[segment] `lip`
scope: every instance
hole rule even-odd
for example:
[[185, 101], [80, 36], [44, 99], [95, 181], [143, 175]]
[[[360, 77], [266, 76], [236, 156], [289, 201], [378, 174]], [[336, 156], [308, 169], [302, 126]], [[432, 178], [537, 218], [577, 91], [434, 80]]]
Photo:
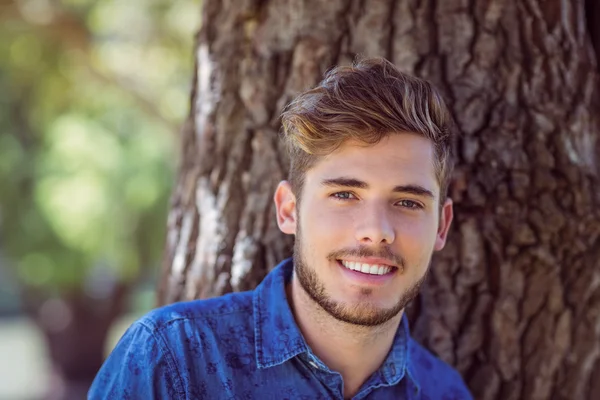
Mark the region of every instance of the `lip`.
[[[348, 280], [355, 284], [362, 286], [381, 286], [386, 284], [395, 277], [398, 270], [398, 268], [394, 268], [389, 272], [385, 274], [381, 275], [375, 275], [367, 274], [353, 270], [347, 268], [342, 265], [341, 261], [335, 260], [340, 269], [341, 274]], [[389, 264], [378, 262], [379, 263], [371, 262], [374, 264], [382, 264], [389, 265]], [[366, 259], [360, 259], [360, 263], [361, 262], [369, 263], [362, 260]], [[351, 261], [348, 259], [344, 259], [344, 261]], [[369, 260], [375, 260], [374, 258]], [[358, 260], [355, 262], [359, 262]]]

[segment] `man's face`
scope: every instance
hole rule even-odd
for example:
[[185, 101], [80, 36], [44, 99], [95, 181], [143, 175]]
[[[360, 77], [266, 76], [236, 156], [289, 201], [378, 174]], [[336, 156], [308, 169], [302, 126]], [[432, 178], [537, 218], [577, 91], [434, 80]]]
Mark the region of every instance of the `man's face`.
[[443, 248], [447, 231], [452, 219], [452, 203], [448, 200], [439, 210], [439, 189], [434, 170], [434, 150], [430, 141], [420, 136], [409, 134], [393, 134], [372, 147], [350, 142], [344, 144], [338, 150], [318, 161], [306, 174], [299, 207], [288, 184], [281, 184], [275, 196], [281, 228], [284, 232], [296, 234], [294, 258], [296, 279], [311, 298], [336, 319], [358, 325], [373, 326], [381, 324], [396, 316], [418, 292], [418, 288], [425, 277], [433, 251]]

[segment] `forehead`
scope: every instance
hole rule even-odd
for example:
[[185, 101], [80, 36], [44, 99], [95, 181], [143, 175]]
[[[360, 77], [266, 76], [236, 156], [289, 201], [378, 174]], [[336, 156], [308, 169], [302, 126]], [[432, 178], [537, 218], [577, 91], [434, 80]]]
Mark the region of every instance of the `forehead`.
[[387, 136], [375, 145], [368, 145], [355, 141], [347, 141], [335, 151], [328, 155], [321, 158], [306, 174], [307, 181], [335, 178], [341, 176], [350, 177], [362, 180], [369, 184], [394, 186], [404, 184], [420, 184], [435, 193], [440, 192], [436, 177], [434, 163], [434, 147], [430, 140], [420, 135], [405, 133], [400, 133]]

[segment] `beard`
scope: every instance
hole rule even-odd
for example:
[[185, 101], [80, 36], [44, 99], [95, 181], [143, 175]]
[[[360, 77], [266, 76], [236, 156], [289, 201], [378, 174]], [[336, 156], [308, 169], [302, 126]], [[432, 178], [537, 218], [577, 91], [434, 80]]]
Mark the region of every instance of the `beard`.
[[[418, 295], [421, 285], [426, 279], [429, 267], [423, 276], [403, 293], [397, 303], [389, 308], [381, 308], [369, 303], [368, 300], [351, 305], [336, 301], [328, 294], [323, 283], [319, 278], [315, 270], [307, 265], [304, 255], [299, 226], [294, 246], [294, 271], [300, 285], [313, 301], [331, 316], [337, 320], [354, 325], [368, 327], [374, 327], [384, 324], [396, 316]], [[372, 257], [379, 257], [391, 260], [404, 271], [405, 267], [404, 260], [391, 252], [387, 247], [378, 252], [365, 247], [357, 249], [335, 251], [329, 254], [327, 260], [334, 261], [345, 256]], [[372, 294], [372, 289], [365, 288], [360, 291], [365, 296]]]

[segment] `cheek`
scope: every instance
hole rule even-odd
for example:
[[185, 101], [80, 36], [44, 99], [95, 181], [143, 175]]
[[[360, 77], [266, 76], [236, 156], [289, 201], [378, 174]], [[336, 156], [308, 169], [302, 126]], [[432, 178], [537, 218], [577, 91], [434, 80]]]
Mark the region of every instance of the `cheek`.
[[435, 222], [422, 220], [418, 221], [406, 221], [401, 226], [398, 233], [398, 243], [401, 248], [401, 253], [406, 257], [415, 261], [422, 258], [429, 258], [433, 250], [435, 242], [437, 230], [435, 226]]
[[306, 208], [310, 212], [304, 211], [301, 215], [301, 222], [314, 236], [331, 236], [332, 232], [342, 232], [349, 229], [352, 224], [352, 213], [345, 209], [341, 208], [333, 208], [325, 204], [315, 202], [310, 204], [306, 204]]
[[[340, 212], [340, 210], [331, 210], [321, 204], [312, 203], [303, 205], [300, 214], [300, 220], [302, 239], [305, 247], [310, 248], [310, 253], [318, 254], [320, 255], [327, 254], [336, 249], [349, 244], [352, 236], [352, 217], [346, 213]], [[306, 255], [310, 258], [310, 254]]]

